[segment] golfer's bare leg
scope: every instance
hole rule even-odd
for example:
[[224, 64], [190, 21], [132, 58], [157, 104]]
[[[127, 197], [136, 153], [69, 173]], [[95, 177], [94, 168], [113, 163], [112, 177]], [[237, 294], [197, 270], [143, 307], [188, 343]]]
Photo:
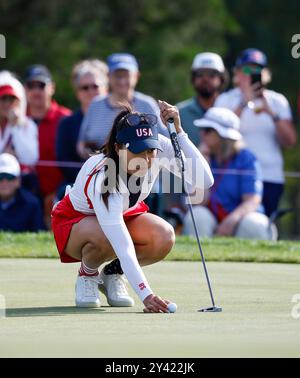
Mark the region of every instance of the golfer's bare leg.
[[[163, 259], [170, 251], [174, 245], [175, 237], [173, 228], [166, 222], [163, 219], [148, 213], [137, 216], [125, 223], [127, 227], [134, 243], [138, 260], [141, 265], [150, 265]], [[73, 226], [65, 252], [70, 256], [78, 260], [83, 260], [90, 268], [98, 268], [102, 263], [115, 259], [116, 255], [110, 243], [101, 228], [95, 216], [90, 216], [85, 218]]]

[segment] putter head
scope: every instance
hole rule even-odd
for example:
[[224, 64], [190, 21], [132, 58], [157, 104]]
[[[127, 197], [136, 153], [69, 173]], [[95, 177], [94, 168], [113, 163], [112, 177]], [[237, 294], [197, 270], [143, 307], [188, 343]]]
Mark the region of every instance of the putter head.
[[215, 307], [211, 307], [198, 310], [198, 312], [209, 313], [221, 312], [223, 311], [221, 307], [219, 307], [213, 306]]

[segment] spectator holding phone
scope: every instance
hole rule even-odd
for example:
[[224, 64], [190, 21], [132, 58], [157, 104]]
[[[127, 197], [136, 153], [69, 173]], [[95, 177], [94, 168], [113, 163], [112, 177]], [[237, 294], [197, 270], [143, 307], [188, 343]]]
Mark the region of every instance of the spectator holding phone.
[[243, 51], [237, 60], [234, 69], [234, 83], [236, 88], [220, 95], [216, 101], [215, 106], [228, 108], [234, 111], [241, 119], [241, 131], [247, 147], [257, 158], [261, 165], [264, 185], [263, 202], [266, 214], [269, 216], [278, 209], [279, 203], [284, 190], [284, 165], [282, 152], [282, 148], [290, 148], [296, 145], [297, 139], [296, 131], [293, 123], [291, 109], [287, 99], [281, 94], [265, 88], [271, 81], [271, 74], [269, 69], [266, 55], [259, 50], [251, 48]]

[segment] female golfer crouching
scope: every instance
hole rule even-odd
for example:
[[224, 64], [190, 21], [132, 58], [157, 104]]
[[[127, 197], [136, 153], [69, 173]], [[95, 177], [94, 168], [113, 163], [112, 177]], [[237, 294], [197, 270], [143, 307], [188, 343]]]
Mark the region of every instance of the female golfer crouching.
[[[172, 249], [174, 242], [173, 228], [161, 218], [147, 212], [149, 209], [143, 201], [147, 198], [161, 168], [165, 167], [171, 170], [165, 163], [175, 158], [171, 141], [157, 132], [157, 116], [150, 114], [142, 114], [126, 109], [116, 117], [108, 140], [100, 154], [91, 157], [83, 166], [71, 191], [57, 204], [52, 213], [53, 231], [62, 263], [82, 262], [76, 285], [76, 306], [81, 307], [100, 307], [100, 298], [98, 288], [106, 295], [108, 302], [111, 306], [133, 306], [134, 302], [127, 292], [123, 276], [123, 271], [129, 282], [145, 306], [144, 312], [168, 312], [167, 307], [168, 302], [153, 293], [141, 267], [155, 263], [163, 259]], [[201, 174], [203, 178], [200, 190], [207, 189], [213, 184], [213, 179], [209, 166], [198, 150], [182, 130], [178, 110], [165, 102], [160, 102], [161, 117], [165, 125], [169, 118], [173, 118], [184, 156], [192, 160], [198, 164], [188, 166], [186, 173], [189, 183], [196, 188], [197, 176]], [[102, 263], [111, 261], [99, 274], [98, 269]], [[111, 169], [112, 161], [116, 169]]]

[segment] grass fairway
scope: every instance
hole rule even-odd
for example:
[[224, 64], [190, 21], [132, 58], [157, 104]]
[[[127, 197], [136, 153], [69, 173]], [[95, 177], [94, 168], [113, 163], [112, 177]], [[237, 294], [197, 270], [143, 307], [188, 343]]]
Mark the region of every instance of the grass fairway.
[[102, 296], [103, 307], [98, 310], [79, 310], [73, 307], [76, 265], [61, 265], [57, 259], [0, 259], [0, 294], [5, 296], [7, 305], [6, 318], [0, 320], [0, 357], [56, 356], [75, 357], [194, 357], [217, 356], [286, 356], [300, 357], [300, 320], [295, 320], [291, 317], [292, 303], [292, 296], [300, 292], [300, 267], [296, 264], [265, 264], [211, 262], [208, 267], [211, 275], [218, 304], [223, 306], [224, 312], [220, 314], [201, 314], [196, 311], [201, 307], [209, 305], [209, 299], [201, 264], [197, 262], [163, 262], [144, 269], [155, 292], [176, 302], [179, 310], [176, 314], [142, 314], [142, 305], [136, 299], [137, 305], [132, 309], [110, 308]]
[[[300, 263], [300, 241], [286, 241], [274, 242], [264, 241], [242, 240], [234, 238], [215, 238], [201, 240], [207, 261], [248, 262], [290, 263]], [[58, 255], [53, 236], [50, 232], [17, 234], [0, 232], [0, 258], [58, 258]], [[176, 244], [166, 259], [170, 261], [200, 261], [200, 256], [196, 240], [197, 239], [180, 236], [176, 237]]]

